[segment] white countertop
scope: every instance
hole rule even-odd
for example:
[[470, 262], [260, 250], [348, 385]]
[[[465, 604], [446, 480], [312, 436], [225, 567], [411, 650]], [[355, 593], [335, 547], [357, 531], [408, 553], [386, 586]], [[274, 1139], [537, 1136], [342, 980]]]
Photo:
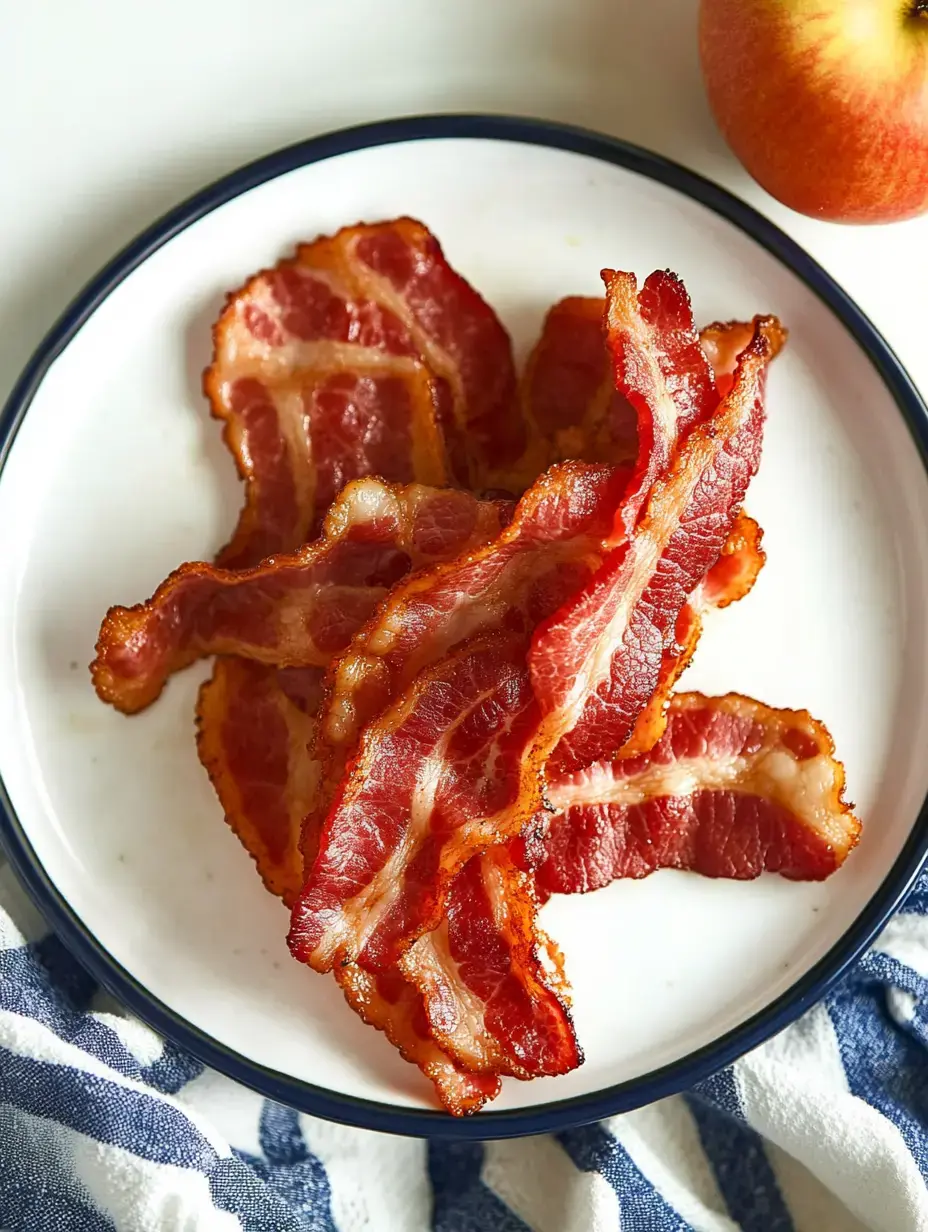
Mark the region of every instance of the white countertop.
[[811, 221], [782, 208], [752, 183], [723, 145], [704, 102], [696, 57], [696, 0], [396, 0], [167, 0], [145, 5], [130, 0], [77, 0], [48, 4], [0, 0], [0, 37], [4, 50], [0, 89], [0, 238], [4, 250], [0, 285], [0, 400], [50, 323], [94, 272], [139, 230], [193, 191], [250, 159], [302, 138], [350, 123], [404, 114], [449, 110], [513, 112], [583, 124], [650, 147], [716, 180], [767, 213], [824, 264], [882, 330], [923, 390], [928, 391], [928, 218], [880, 228], [848, 228]]

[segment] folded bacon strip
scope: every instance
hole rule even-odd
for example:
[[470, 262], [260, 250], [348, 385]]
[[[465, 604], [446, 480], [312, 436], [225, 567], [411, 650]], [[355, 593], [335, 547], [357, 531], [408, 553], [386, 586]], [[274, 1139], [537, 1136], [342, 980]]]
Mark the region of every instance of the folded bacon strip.
[[682, 693], [671, 700], [666, 731], [649, 754], [601, 763], [548, 783], [548, 802], [556, 810], [545, 837], [545, 857], [534, 872], [541, 893], [577, 893], [599, 888], [618, 878], [641, 878], [660, 868], [688, 869], [711, 877], [747, 879], [769, 870], [798, 881], [824, 879], [839, 867], [858, 840], [860, 826], [844, 799], [845, 776], [827, 729], [804, 711], [778, 710], [736, 694], [714, 698]]
[[431, 489], [417, 485], [401, 488], [372, 478], [349, 483], [327, 514], [321, 537], [297, 552], [273, 558], [250, 570], [226, 570], [201, 562], [182, 565], [158, 589], [150, 601], [132, 608], [112, 607], [103, 621], [91, 670], [98, 696], [127, 713], [136, 713], [156, 699], [169, 675], [206, 654], [238, 655], [276, 666], [325, 666], [372, 613], [392, 585], [410, 571], [495, 537], [512, 509], [506, 502], [480, 502], [465, 492]]
[[349, 1004], [365, 1023], [383, 1032], [405, 1060], [416, 1065], [433, 1083], [442, 1104], [451, 1115], [461, 1116], [475, 1113], [500, 1092], [501, 1080], [498, 1071], [474, 1073], [461, 1066], [437, 1042], [418, 990], [397, 970], [375, 975], [354, 964], [348, 964], [335, 970], [335, 976]]
[[256, 275], [230, 297], [214, 329], [214, 360], [204, 377], [204, 388], [246, 485], [246, 502], [235, 535], [218, 560], [226, 568], [251, 567], [273, 553], [293, 550], [315, 534], [322, 514], [346, 482], [374, 473], [402, 484], [417, 481], [439, 487], [452, 478], [481, 487], [482, 471], [508, 464], [523, 448], [524, 431], [515, 403], [515, 377], [509, 338], [491, 309], [447, 263], [436, 239], [417, 221], [403, 219], [349, 228], [297, 248], [296, 256]]
[[[222, 805], [228, 823], [254, 860], [266, 887], [290, 906], [304, 882], [300, 840], [301, 822], [312, 803], [318, 784], [318, 765], [308, 752], [316, 722], [322, 673], [316, 668], [271, 670], [261, 664], [234, 658], [218, 659], [212, 679], [202, 686], [198, 702], [198, 750]], [[441, 1045], [430, 1024], [429, 1006], [437, 1002], [433, 994], [426, 1003], [418, 982], [396, 968], [375, 976], [351, 964], [335, 972], [349, 1005], [369, 1024], [384, 1032], [407, 1060], [417, 1065], [434, 1084], [442, 1104], [455, 1115], [473, 1112], [498, 1093], [500, 1069], [484, 1066], [480, 1076], [473, 1074]], [[467, 906], [471, 886], [462, 877], [451, 893], [458, 913], [479, 920], [482, 901], [478, 893], [473, 910]], [[492, 957], [504, 960], [508, 936], [501, 933]], [[519, 989], [502, 990], [512, 1004]], [[444, 939], [436, 939], [435, 952], [443, 952]]]
[[717, 560], [732, 530], [748, 485], [759, 464], [764, 416], [763, 397], [766, 368], [783, 342], [783, 332], [774, 318], [757, 318], [751, 343], [741, 352], [732, 387], [708, 420], [693, 426], [668, 467], [653, 484], [644, 503], [641, 518], [629, 540], [607, 557], [595, 578], [537, 630], [529, 655], [533, 687], [544, 715], [544, 743], [555, 752], [550, 772], [569, 772], [600, 758], [604, 749], [620, 750], [658, 685], [666, 650], [674, 644], [681, 611]]
[[523, 1079], [569, 1072], [583, 1062], [569, 1013], [561, 955], [536, 924], [537, 902], [532, 878], [519, 868], [504, 846], [471, 859], [458, 874], [450, 890], [443, 918], [436, 928], [422, 936], [400, 960], [400, 969], [421, 994], [431, 1033], [446, 1052], [474, 1072], [506, 1074]]
[[[366, 1022], [383, 1031], [404, 1057], [431, 1079], [445, 1108], [458, 1115], [475, 1110], [497, 1093], [500, 1073], [528, 1077], [574, 1067], [579, 1056], [561, 980], [553, 980], [540, 955], [556, 953], [547, 938], [533, 927], [536, 906], [530, 880], [515, 868], [505, 848], [470, 863], [451, 886], [446, 918], [435, 932], [422, 937], [403, 965], [375, 976], [350, 963], [334, 972], [347, 1000]], [[320, 669], [284, 669], [276, 673], [255, 662], [225, 658], [218, 660], [213, 678], [202, 687], [198, 705], [198, 748], [230, 824], [254, 860], [267, 888], [290, 904], [304, 882], [299, 828], [317, 785], [317, 765], [308, 754], [321, 677]]]

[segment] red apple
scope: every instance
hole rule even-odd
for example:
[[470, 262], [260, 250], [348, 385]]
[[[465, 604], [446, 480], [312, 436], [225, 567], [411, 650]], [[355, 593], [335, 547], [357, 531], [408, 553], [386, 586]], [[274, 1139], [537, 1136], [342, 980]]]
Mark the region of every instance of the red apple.
[[861, 224], [900, 220], [928, 210], [928, 0], [701, 0], [699, 27], [700, 55], [710, 106], [729, 145], [753, 177], [778, 200], [800, 212], [825, 219]]

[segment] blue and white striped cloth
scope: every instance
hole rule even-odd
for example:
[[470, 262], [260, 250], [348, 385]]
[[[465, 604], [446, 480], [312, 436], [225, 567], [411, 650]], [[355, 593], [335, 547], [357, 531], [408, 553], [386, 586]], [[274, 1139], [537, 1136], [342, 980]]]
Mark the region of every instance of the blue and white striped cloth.
[[691, 1092], [609, 1121], [549, 1137], [477, 1144], [426, 1143], [333, 1126], [262, 1099], [176, 1050], [114, 1004], [45, 928], [5, 867], [0, 870], [0, 1228], [7, 1232], [299, 1232], [684, 1232], [792, 1232], [918, 1232], [928, 1225], [928, 875], [841, 989], [776, 1038]]

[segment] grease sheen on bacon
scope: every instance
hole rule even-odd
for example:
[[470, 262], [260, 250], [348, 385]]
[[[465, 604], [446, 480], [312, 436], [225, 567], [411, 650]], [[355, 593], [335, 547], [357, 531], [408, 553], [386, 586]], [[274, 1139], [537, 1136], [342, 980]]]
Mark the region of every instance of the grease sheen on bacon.
[[804, 711], [776, 709], [736, 694], [716, 698], [680, 693], [670, 703], [666, 731], [650, 753], [595, 765], [548, 783], [548, 801], [555, 810], [544, 841], [545, 856], [535, 871], [539, 889], [546, 894], [587, 892], [619, 878], [641, 878], [660, 868], [688, 869], [706, 876], [745, 879], [770, 871], [797, 880], [819, 880], [837, 870], [857, 842], [860, 826], [844, 799], [845, 776], [827, 729]]
[[250, 570], [225, 570], [201, 561], [181, 566], [159, 587], [152, 599], [133, 608], [112, 607], [103, 621], [91, 670], [98, 696], [129, 714], [155, 701], [170, 674], [209, 654], [239, 655], [275, 666], [326, 666], [334, 653], [343, 649], [394, 583], [413, 569], [494, 537], [511, 511], [507, 502], [481, 502], [464, 492], [411, 485], [405, 488], [366, 478], [349, 484], [329, 510], [319, 539], [294, 553], [274, 557]]

